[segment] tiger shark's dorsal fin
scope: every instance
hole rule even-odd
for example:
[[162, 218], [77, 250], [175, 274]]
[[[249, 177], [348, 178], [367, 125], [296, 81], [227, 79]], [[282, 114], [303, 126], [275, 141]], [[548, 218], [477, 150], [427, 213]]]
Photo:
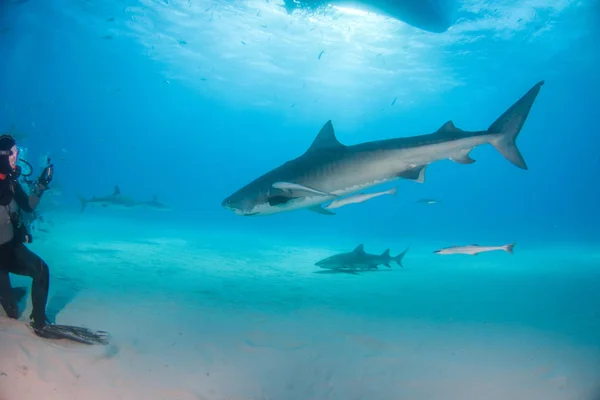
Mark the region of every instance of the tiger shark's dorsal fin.
[[346, 147], [337, 140], [335, 134], [331, 120], [327, 121], [318, 134], [307, 151], [305, 152], [307, 153], [324, 150], [342, 149]]
[[120, 195], [121, 193], [120, 189], [118, 185], [115, 185], [114, 188], [113, 195]]
[[439, 129], [435, 132], [439, 134], [456, 132], [460, 132], [461, 130], [457, 128], [456, 127], [452, 121], [448, 121], [439, 128]]
[[353, 252], [358, 253], [364, 253], [364, 246], [363, 244], [359, 244], [354, 250]]

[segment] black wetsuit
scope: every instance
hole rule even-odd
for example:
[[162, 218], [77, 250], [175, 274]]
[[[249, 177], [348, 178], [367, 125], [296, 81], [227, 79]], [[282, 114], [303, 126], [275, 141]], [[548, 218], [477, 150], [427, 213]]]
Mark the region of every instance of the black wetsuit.
[[0, 303], [10, 318], [18, 318], [19, 314], [10, 282], [9, 273], [32, 277], [32, 289], [31, 294], [33, 306], [32, 318], [35, 326], [44, 326], [47, 320], [45, 312], [49, 287], [49, 270], [47, 265], [41, 258], [26, 247], [22, 233], [17, 227], [17, 221], [21, 211], [32, 212], [37, 207], [45, 187], [37, 186], [32, 195], [28, 195], [15, 179], [8, 177], [4, 180], [0, 180], [0, 196], [4, 201], [0, 201]]

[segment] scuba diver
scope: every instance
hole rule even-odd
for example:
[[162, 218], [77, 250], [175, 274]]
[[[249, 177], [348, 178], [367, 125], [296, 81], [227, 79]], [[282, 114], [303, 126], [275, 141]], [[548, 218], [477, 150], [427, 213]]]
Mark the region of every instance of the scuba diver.
[[9, 135], [1, 135], [0, 140], [0, 303], [9, 318], [18, 319], [19, 315], [17, 303], [14, 297], [22, 297], [25, 293], [12, 288], [10, 282], [9, 273], [32, 277], [31, 295], [33, 308], [30, 318], [32, 322], [30, 324], [35, 334], [43, 338], [52, 339], [68, 339], [87, 344], [107, 344], [107, 332], [99, 331], [95, 332], [84, 328], [73, 326], [51, 324], [46, 315], [46, 306], [49, 288], [49, 271], [48, 266], [41, 258], [26, 247], [24, 243], [31, 243], [32, 237], [28, 232], [19, 212], [24, 211], [29, 213], [33, 212], [52, 179], [53, 171], [53, 164], [47, 165], [34, 185], [29, 196], [18, 181], [21, 170], [17, 164], [19, 151], [14, 138]]

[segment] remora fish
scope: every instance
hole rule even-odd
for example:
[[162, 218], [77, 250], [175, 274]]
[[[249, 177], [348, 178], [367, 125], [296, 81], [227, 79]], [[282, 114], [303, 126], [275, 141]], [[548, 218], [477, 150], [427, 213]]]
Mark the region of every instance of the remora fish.
[[493, 251], [497, 251], [501, 250], [513, 254], [513, 250], [515, 243], [499, 246], [482, 246], [475, 244], [468, 245], [462, 246], [454, 246], [446, 248], [440, 249], [433, 252], [436, 254], [446, 255], [455, 254], [476, 255], [480, 253]]
[[377, 269], [377, 266], [382, 264], [391, 269], [390, 262], [392, 261], [396, 262], [399, 266], [403, 267], [402, 260], [408, 250], [408, 248], [394, 258], [390, 254], [390, 250], [388, 249], [380, 255], [366, 253], [364, 250], [364, 245], [360, 244], [351, 252], [337, 254], [326, 258], [316, 262], [315, 265], [325, 269], [333, 270], [352, 271], [356, 271], [373, 269]]
[[323, 208], [328, 209], [332, 209], [339, 208], [346, 205], [350, 204], [361, 203], [373, 198], [388, 194], [391, 195], [395, 195], [397, 190], [396, 187], [388, 190], [379, 192], [371, 193], [362, 193], [344, 198], [337, 200], [335, 200], [328, 205]]
[[476, 161], [469, 157], [470, 150], [480, 145], [491, 144], [510, 162], [521, 169], [527, 169], [526, 163], [516, 145], [516, 141], [544, 81], [540, 81], [507, 110], [485, 131], [468, 132], [455, 127], [452, 121], [448, 121], [433, 134], [368, 142], [350, 146], [343, 145], [336, 138], [331, 121], [327, 122], [304, 154], [268, 172], [237, 191], [222, 202], [222, 206], [244, 216], [255, 215], [266, 215], [300, 209], [306, 209], [325, 214], [334, 214], [319, 205], [335, 198], [400, 178], [423, 182], [426, 166], [436, 161], [447, 159], [463, 164], [470, 164]]

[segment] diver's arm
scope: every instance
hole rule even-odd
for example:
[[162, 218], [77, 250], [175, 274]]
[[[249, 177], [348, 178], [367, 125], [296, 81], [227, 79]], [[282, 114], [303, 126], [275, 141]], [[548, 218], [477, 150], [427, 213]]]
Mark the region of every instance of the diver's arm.
[[28, 212], [33, 212], [39, 203], [41, 199], [43, 193], [47, 188], [47, 187], [39, 183], [36, 184], [33, 191], [31, 195], [28, 196], [22, 187], [19, 182], [14, 182], [15, 200], [17, 204], [23, 211]]

